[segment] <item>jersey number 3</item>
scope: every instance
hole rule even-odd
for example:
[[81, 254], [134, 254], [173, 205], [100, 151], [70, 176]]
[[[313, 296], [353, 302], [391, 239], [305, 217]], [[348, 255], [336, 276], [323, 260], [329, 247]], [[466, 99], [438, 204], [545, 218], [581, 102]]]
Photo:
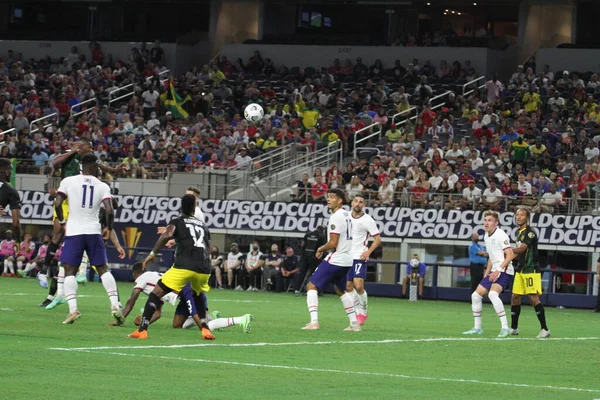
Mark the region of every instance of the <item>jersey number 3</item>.
[[204, 230], [201, 226], [190, 224], [186, 224], [191, 236], [194, 241], [194, 246], [197, 247], [205, 249], [204, 238]]
[[[91, 208], [93, 207], [94, 189], [95, 187], [91, 185], [82, 185], [82, 202], [81, 207], [84, 208], [86, 207], [86, 203], [88, 203], [87, 207]], [[89, 189], [89, 201], [87, 201], [88, 191]]]

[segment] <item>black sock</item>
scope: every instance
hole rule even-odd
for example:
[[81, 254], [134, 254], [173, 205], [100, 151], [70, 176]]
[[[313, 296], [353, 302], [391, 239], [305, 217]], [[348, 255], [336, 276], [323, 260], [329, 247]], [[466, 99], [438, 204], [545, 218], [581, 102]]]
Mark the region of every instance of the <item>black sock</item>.
[[546, 324], [545, 311], [543, 305], [540, 303], [534, 307], [536, 314], [541, 326], [541, 329], [548, 331], [548, 328]]
[[146, 302], [143, 314], [141, 323], [139, 329], [140, 332], [147, 330], [153, 315], [157, 309], [160, 303], [160, 299], [155, 293], [150, 293]]
[[48, 246], [47, 252], [44, 260], [44, 264], [46, 265], [50, 265], [59, 247], [59, 245], [54, 243], [55, 242], [51, 242]]
[[196, 308], [198, 311], [198, 315], [201, 321], [201, 325], [203, 329], [204, 328], [208, 329], [207, 321], [206, 316], [207, 318], [207, 313], [205, 300], [204, 297], [201, 292], [201, 294], [202, 295], [198, 296], [194, 294], [193, 297], [195, 302]]
[[515, 305], [511, 306], [511, 329], [518, 329], [518, 322], [521, 310], [521, 306], [519, 305]]
[[49, 287], [49, 295], [53, 296], [56, 294], [57, 290], [57, 279], [51, 279], [51, 281]]

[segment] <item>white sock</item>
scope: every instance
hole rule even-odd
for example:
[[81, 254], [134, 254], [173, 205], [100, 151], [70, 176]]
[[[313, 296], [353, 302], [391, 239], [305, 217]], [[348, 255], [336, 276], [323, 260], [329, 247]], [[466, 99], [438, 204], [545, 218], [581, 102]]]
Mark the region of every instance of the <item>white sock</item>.
[[354, 303], [353, 296], [349, 293], [344, 293], [340, 298], [350, 322], [350, 325], [353, 326], [358, 325], [355, 308], [354, 307]]
[[4, 260], [4, 271], [2, 271], [6, 274], [10, 273], [9, 272], [8, 265], [8, 261], [6, 260]]
[[56, 297], [60, 298], [65, 297], [64, 280], [65, 282], [65, 272], [64, 267], [60, 266], [59, 269], [57, 277], [57, 288]]
[[228, 327], [240, 324], [243, 318], [244, 317], [233, 317], [231, 318], [219, 318], [208, 322], [208, 326], [211, 331], [217, 329], [227, 328]]
[[502, 329], [508, 329], [508, 325], [505, 308], [500, 298], [498, 293], [494, 291], [490, 291], [488, 296], [493, 306], [496, 313], [500, 319]]
[[355, 309], [355, 311], [359, 314], [364, 314], [361, 306], [360, 305], [359, 295], [358, 294], [355, 288], [351, 294], [352, 296]]
[[100, 277], [103, 285], [109, 297], [111, 303], [111, 307], [119, 307], [119, 298], [117, 286], [116, 282], [112, 274], [108, 270]]
[[47, 300], [52, 301], [54, 298], [54, 296], [52, 295], [48, 295], [47, 298]]
[[316, 290], [308, 290], [307, 293], [307, 304], [311, 321], [311, 323], [318, 323], [318, 291]]
[[27, 273], [34, 269], [36, 267], [36, 263], [27, 263], [26, 268], [25, 266], [24, 272]]
[[182, 326], [183, 329], [187, 329], [192, 327], [197, 325], [192, 317], [188, 317]]
[[483, 297], [478, 294], [475, 292], [473, 292], [471, 298], [472, 296], [472, 309], [474, 321], [474, 328], [477, 329], [481, 329], [482, 325], [481, 315], [482, 309], [482, 305]]
[[77, 303], [77, 291], [78, 285], [75, 276], [68, 276], [64, 278], [64, 285], [65, 297], [67, 301], [69, 308], [69, 313], [71, 314], [78, 310]]
[[368, 313], [368, 298], [366, 290], [365, 292], [364, 290], [362, 294], [358, 294], [359, 304], [360, 302], [360, 306], [362, 313], [360, 314], [367, 315]]
[[23, 262], [21, 261], [17, 261], [17, 267], [19, 270], [23, 268]]
[[13, 274], [15, 273], [14, 267], [14, 263], [11, 261], [9, 261], [7, 262], [10, 273]]

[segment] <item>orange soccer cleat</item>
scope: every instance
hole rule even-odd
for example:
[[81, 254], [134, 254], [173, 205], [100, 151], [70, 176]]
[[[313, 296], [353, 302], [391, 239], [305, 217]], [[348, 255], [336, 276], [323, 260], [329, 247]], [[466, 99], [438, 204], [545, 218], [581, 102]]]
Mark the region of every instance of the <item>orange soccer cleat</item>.
[[203, 328], [202, 329], [202, 338], [205, 340], [215, 340], [215, 337], [210, 330], [211, 329]]
[[142, 339], [147, 339], [148, 337], [147, 330], [142, 331], [136, 330], [134, 332], [128, 335], [129, 338]]

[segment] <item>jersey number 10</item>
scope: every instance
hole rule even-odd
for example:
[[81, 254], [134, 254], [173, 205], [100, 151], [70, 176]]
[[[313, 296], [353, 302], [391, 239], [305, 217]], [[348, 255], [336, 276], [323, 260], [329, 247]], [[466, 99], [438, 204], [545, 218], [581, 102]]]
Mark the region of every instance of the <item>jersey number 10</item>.
[[205, 249], [204, 238], [204, 230], [201, 226], [192, 224], [186, 224], [191, 236], [194, 241], [194, 246], [197, 247]]
[[[93, 206], [94, 192], [94, 186], [90, 185], [82, 185], [82, 202], [81, 207], [84, 208], [86, 207], [86, 203], [89, 203], [87, 208], [92, 208]], [[87, 200], [88, 189], [89, 187], [89, 201], [85, 201]]]

